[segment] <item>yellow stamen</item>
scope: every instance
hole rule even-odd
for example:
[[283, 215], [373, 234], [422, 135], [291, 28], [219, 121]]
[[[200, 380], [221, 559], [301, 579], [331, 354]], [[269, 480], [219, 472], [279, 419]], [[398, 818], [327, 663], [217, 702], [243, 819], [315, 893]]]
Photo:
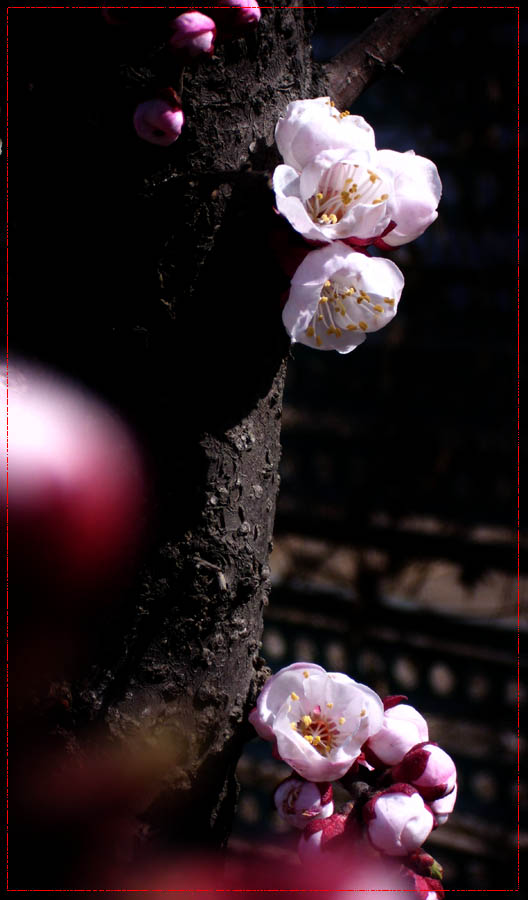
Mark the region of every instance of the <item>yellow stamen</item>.
[[332, 709], [334, 704], [332, 704], [334, 703], [329, 701], [329, 702], [326, 703], [327, 708]]
[[353, 324], [350, 324], [346, 326], [347, 330], [352, 331], [357, 330], [357, 326]]
[[316, 338], [316, 343], [318, 347], [321, 347], [322, 345], [322, 341], [320, 337], [318, 335]]
[[340, 329], [336, 327], [335, 332], [336, 337], [340, 337], [342, 333]]
[[331, 282], [332, 281], [328, 280], [324, 282], [324, 287], [331, 287]]
[[316, 199], [321, 200], [323, 199], [324, 194], [322, 192], [318, 192], [316, 195]]
[[367, 709], [363, 708], [360, 713], [360, 717], [364, 717], [366, 714], [366, 710]]
[[313, 741], [314, 744], [318, 744], [321, 743], [321, 738], [319, 735], [315, 735]]
[[335, 103], [334, 101], [330, 101], [330, 106], [334, 108], [335, 108]]
[[321, 296], [319, 302], [324, 303], [328, 302], [329, 298], [325, 297], [326, 296]]
[[375, 304], [373, 307], [373, 309], [379, 312], [383, 312], [383, 307], [379, 304]]
[[395, 300], [390, 298], [384, 298], [383, 302], [391, 306], [395, 304]]
[[304, 739], [308, 741], [311, 745], [313, 743], [314, 739], [312, 735], [304, 735]]
[[364, 321], [360, 321], [359, 323], [359, 327], [364, 331], [365, 331], [368, 329], [368, 325]]
[[310, 716], [309, 715], [305, 715], [300, 718], [306, 727], [310, 726], [312, 724], [312, 720]]
[[304, 672], [303, 670], [303, 676], [304, 678], [308, 678], [309, 677], [309, 673], [305, 670]]
[[329, 218], [331, 224], [336, 224], [338, 220], [337, 221], [337, 217], [335, 214], [331, 214]]
[[345, 717], [341, 716], [338, 720], [338, 722], [341, 726], [342, 725], [344, 724], [346, 720]]
[[327, 329], [327, 335], [332, 335], [336, 333], [336, 329], [332, 326], [331, 327]]
[[297, 730], [297, 723], [295, 722], [291, 722], [290, 725], [291, 729], [295, 731]]
[[314, 335], [314, 328], [311, 326], [309, 326], [306, 330], [306, 332], [305, 332], [308, 337], [313, 337]]
[[290, 696], [291, 696], [291, 699], [295, 701], [299, 700], [299, 696], [294, 692], [292, 692]]

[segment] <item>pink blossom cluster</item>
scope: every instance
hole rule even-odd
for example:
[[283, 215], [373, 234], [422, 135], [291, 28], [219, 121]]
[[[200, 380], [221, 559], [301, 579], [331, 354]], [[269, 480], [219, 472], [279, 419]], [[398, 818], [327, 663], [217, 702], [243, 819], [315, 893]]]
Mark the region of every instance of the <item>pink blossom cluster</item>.
[[[172, 34], [167, 45], [181, 64], [191, 64], [213, 54], [217, 37], [225, 40], [242, 36], [257, 25], [261, 16], [260, 5], [254, 0], [217, 0], [216, 6], [208, 7], [209, 16], [192, 7], [169, 21]], [[168, 146], [176, 141], [180, 135], [185, 121], [180, 99], [157, 96], [140, 103], [134, 112], [133, 123], [137, 134], [145, 141], [162, 146]], [[106, 22], [112, 25], [122, 24], [129, 19], [124, 9], [114, 7], [103, 7], [102, 11]]]
[[[373, 245], [384, 250], [391, 250], [420, 236], [436, 218], [442, 187], [435, 164], [411, 150], [404, 153], [376, 149], [374, 130], [362, 117], [338, 111], [329, 97], [291, 102], [275, 129], [276, 143], [284, 162], [275, 169], [273, 180], [277, 209], [306, 243], [306, 257], [295, 273], [283, 316], [285, 326], [293, 341], [319, 349], [348, 353], [365, 340], [366, 334], [384, 327], [395, 315], [403, 286], [403, 275], [393, 263], [379, 258], [369, 259], [367, 247]], [[308, 251], [315, 245], [324, 249]]]
[[[278, 815], [302, 832], [299, 844], [300, 859], [307, 864], [323, 860], [373, 857], [383, 862], [390, 858], [397, 865], [399, 874], [418, 896], [431, 900], [443, 896], [440, 867], [421, 847], [432, 830], [445, 823], [454, 806], [457, 792], [456, 766], [448, 754], [430, 739], [425, 718], [401, 696], [387, 697], [384, 701], [370, 688], [341, 673], [330, 673], [314, 663], [299, 662], [286, 667], [268, 679], [249, 717], [259, 736], [273, 743], [274, 754], [294, 770], [276, 789], [274, 799]], [[335, 811], [332, 784], [339, 780], [353, 798], [342, 812]]]

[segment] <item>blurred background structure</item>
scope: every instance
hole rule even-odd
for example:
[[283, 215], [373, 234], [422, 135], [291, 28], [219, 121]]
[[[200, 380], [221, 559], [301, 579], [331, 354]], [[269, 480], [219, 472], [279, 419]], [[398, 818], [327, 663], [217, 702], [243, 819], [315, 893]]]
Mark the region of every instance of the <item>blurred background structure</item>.
[[[282, 475], [271, 570], [274, 581], [262, 651], [274, 671], [298, 659], [311, 660], [331, 670], [342, 670], [384, 694], [403, 693], [429, 719], [431, 734], [455, 759], [460, 775], [456, 812], [426, 845], [445, 867], [446, 888], [511, 889], [517, 885], [517, 441], [516, 437], [517, 317], [516, 222], [517, 173], [517, 11], [513, 8], [446, 10], [399, 61], [404, 73], [391, 72], [364, 93], [353, 109], [374, 126], [378, 147], [414, 151], [436, 161], [445, 188], [438, 221], [417, 241], [390, 255], [404, 272], [406, 284], [397, 320], [348, 357], [294, 346], [285, 395]], [[242, 788], [237, 839], [273, 828], [284, 843], [282, 822], [271, 813], [271, 791], [287, 768], [272, 759], [269, 747], [258, 741], [250, 745], [239, 767]], [[374, 12], [330, 9], [320, 13], [313, 49], [321, 61], [330, 57], [367, 24]], [[520, 814], [526, 812], [526, 785], [520, 781]], [[526, 565], [521, 563], [521, 593], [526, 587]], [[526, 634], [526, 613], [521, 611], [520, 634]], [[526, 671], [526, 656], [521, 657], [521, 684]]]

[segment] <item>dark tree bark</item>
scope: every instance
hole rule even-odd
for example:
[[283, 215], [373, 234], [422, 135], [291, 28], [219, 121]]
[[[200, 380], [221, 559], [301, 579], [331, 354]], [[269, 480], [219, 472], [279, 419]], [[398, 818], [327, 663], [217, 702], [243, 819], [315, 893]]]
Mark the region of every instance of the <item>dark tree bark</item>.
[[[263, 611], [270, 587], [268, 562], [279, 474], [281, 408], [288, 340], [281, 323], [280, 298], [288, 283], [275, 260], [269, 238], [276, 226], [269, 176], [278, 159], [273, 139], [275, 123], [290, 101], [322, 95], [327, 85], [309, 55], [313, 14], [306, 3], [279, 2], [274, 11], [265, 10], [258, 30], [244, 38], [219, 45], [214, 57], [181, 72], [166, 48], [168, 32], [165, 15], [138, 9], [128, 25], [107, 27], [98, 10], [13, 12], [12, 108], [13, 205], [31, 255], [31, 267], [15, 247], [13, 280], [19, 292], [25, 291], [24, 324], [14, 315], [13, 329], [19, 348], [75, 372], [128, 412], [143, 438], [156, 481], [153, 535], [138, 587], [109, 614], [95, 616], [87, 632], [88, 645], [75, 671], [60, 674], [62, 703], [39, 700], [44, 732], [75, 755], [95, 741], [131, 745], [138, 736], [162, 734], [174, 750], [159, 795], [147, 803], [140, 817], [143, 838], [164, 843], [224, 844], [228, 834], [236, 796], [234, 771], [247, 731], [247, 716], [267, 671], [259, 654]], [[131, 126], [134, 106], [169, 86], [181, 91], [187, 122], [181, 138], [167, 150], [139, 141]], [[37, 734], [34, 717], [21, 734]], [[48, 867], [60, 873], [57, 860]]]

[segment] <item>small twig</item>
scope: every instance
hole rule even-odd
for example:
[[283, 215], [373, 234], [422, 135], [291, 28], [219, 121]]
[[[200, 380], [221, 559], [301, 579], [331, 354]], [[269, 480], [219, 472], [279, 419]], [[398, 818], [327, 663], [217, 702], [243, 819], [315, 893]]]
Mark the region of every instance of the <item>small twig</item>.
[[396, 6], [378, 18], [354, 41], [324, 66], [330, 95], [338, 107], [343, 108], [352, 104], [367, 86], [387, 69], [402, 71], [394, 62], [418, 34], [447, 6], [447, 2], [429, 2], [425, 1], [420, 7], [406, 7]]

